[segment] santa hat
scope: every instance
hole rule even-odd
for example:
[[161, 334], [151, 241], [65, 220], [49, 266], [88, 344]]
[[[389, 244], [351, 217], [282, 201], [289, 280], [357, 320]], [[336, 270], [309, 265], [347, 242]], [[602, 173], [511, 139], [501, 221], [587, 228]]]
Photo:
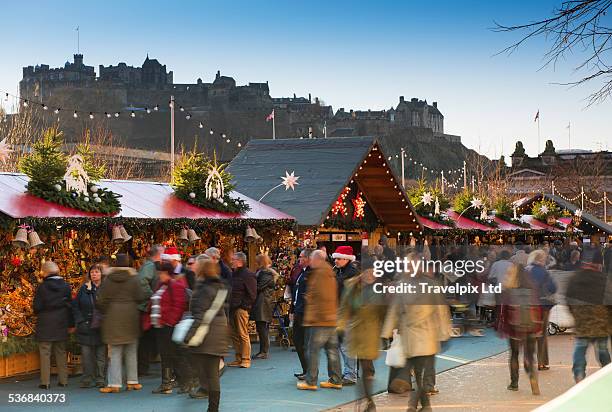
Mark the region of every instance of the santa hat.
[[161, 255], [161, 259], [164, 260], [170, 261], [171, 260], [175, 260], [179, 261], [181, 260], [181, 256], [176, 247], [172, 246], [168, 247], [166, 247], [163, 254]]
[[332, 255], [332, 258], [337, 259], [347, 259], [350, 261], [354, 261], [356, 258], [354, 254], [353, 253], [353, 248], [350, 246], [338, 246], [335, 251]]

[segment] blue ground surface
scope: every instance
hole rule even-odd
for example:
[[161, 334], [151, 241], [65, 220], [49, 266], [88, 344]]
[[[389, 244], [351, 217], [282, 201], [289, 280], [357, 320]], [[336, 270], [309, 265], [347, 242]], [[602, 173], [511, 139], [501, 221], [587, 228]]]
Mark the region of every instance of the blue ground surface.
[[[295, 389], [296, 382], [292, 373], [297, 372], [298, 362], [296, 353], [273, 347], [270, 360], [254, 361], [250, 369], [228, 368], [221, 381], [222, 391], [221, 411], [313, 411], [325, 409], [357, 399], [359, 395], [356, 387], [349, 387], [339, 390], [299, 391]], [[69, 388], [65, 391], [55, 386], [55, 378], [52, 378], [52, 393], [66, 392], [69, 404], [61, 406], [43, 405], [37, 406], [21, 405], [7, 406], [8, 393], [17, 393], [38, 392], [38, 380], [11, 382], [0, 384], [0, 411], [10, 411], [39, 410], [43, 408], [48, 411], [73, 412], [114, 411], [119, 412], [134, 411], [141, 412], [205, 411], [207, 406], [207, 400], [194, 400], [182, 395], [152, 395], [150, 391], [159, 385], [159, 378], [146, 378], [140, 381], [144, 386], [143, 390], [136, 392], [124, 392], [117, 394], [100, 394], [94, 389], [78, 389], [79, 377], [70, 378]], [[506, 341], [497, 338], [489, 329], [484, 337], [464, 337], [452, 339], [449, 348], [436, 360], [436, 370], [440, 372], [458, 366], [464, 363], [488, 357], [506, 350]], [[376, 391], [382, 391], [386, 389], [388, 374], [387, 368], [384, 364], [384, 355], [376, 363]], [[322, 353], [320, 372], [326, 375], [326, 361]], [[327, 377], [320, 376], [320, 381]]]

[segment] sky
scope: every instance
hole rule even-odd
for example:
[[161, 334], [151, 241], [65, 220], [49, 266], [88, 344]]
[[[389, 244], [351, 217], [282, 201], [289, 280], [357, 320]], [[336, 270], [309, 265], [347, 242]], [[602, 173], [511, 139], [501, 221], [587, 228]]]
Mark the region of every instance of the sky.
[[546, 43], [537, 39], [508, 56], [497, 53], [519, 38], [519, 34], [497, 33], [491, 30], [495, 23], [516, 24], [546, 17], [560, 1], [547, 0], [447, 1], [318, 1], [237, 0], [231, 1], [110, 1], [98, 2], [66, 1], [57, 2], [32, 0], [26, 3], [5, 0], [2, 6], [0, 74], [0, 91], [16, 94], [23, 66], [45, 63], [56, 68], [71, 59], [77, 48], [76, 29], [79, 25], [80, 47], [85, 63], [94, 66], [124, 63], [140, 67], [147, 53], [174, 71], [174, 83], [193, 83], [199, 78], [211, 83], [217, 70], [236, 79], [237, 84], [269, 81], [271, 96], [276, 97], [297, 95], [318, 97], [335, 109], [380, 110], [396, 106], [400, 96], [436, 101], [445, 118], [445, 133], [460, 135], [464, 144], [492, 158], [509, 157], [518, 139], [522, 141], [530, 156], [538, 154], [538, 130], [533, 116], [540, 111], [540, 152], [546, 139], [552, 139], [557, 149], [567, 149], [570, 145], [567, 126], [571, 123], [571, 148], [612, 150], [612, 99], [588, 109], [586, 99], [598, 84], [572, 88], [555, 84], [577, 79], [574, 69], [580, 56], [572, 56], [555, 67], [541, 69]]

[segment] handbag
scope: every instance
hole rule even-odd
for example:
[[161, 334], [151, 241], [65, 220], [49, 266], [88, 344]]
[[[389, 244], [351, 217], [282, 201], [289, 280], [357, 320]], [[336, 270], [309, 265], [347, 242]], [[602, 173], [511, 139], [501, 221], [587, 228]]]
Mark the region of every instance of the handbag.
[[198, 326], [194, 334], [189, 341], [185, 342], [189, 347], [196, 347], [200, 345], [204, 340], [208, 333], [211, 321], [212, 321], [218, 312], [223, 306], [228, 292], [226, 289], [223, 289], [218, 291], [210, 307], [204, 314], [201, 322]]
[[387, 352], [385, 363], [388, 366], [395, 368], [403, 368], [406, 363], [406, 357], [405, 357], [401, 340], [401, 336], [394, 331], [394, 337], [390, 347]]
[[194, 322], [194, 318], [190, 317], [185, 317], [175, 325], [172, 336], [172, 341], [177, 344], [182, 345], [184, 344], [185, 337], [186, 337]]
[[102, 313], [98, 310], [96, 309], [95, 304], [95, 299], [90, 294], [90, 298], [92, 303], [93, 308], [92, 315], [90, 323], [90, 328], [93, 329], [99, 329], [101, 326], [102, 321], [103, 317]]

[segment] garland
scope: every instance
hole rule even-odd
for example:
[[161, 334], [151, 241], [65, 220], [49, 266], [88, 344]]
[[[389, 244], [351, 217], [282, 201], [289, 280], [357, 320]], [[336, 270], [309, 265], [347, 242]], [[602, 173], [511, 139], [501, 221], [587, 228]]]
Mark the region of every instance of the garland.
[[182, 156], [182, 160], [175, 170], [173, 183], [174, 193], [177, 197], [201, 208], [233, 213], [245, 213], [251, 208], [243, 199], [231, 197], [230, 195], [234, 189], [232, 182], [233, 176], [225, 170], [226, 164], [218, 165], [215, 153], [212, 160], [208, 159], [202, 153], [198, 153], [194, 150]]
[[555, 202], [551, 200], [545, 198], [541, 200], [534, 203], [532, 207], [532, 214], [536, 219], [541, 221], [546, 222], [548, 218], [552, 218], [557, 219], [561, 215], [561, 211]]
[[61, 150], [64, 135], [56, 128], [50, 128], [44, 132], [43, 137], [34, 143], [32, 153], [26, 155], [19, 160], [19, 169], [30, 178], [26, 187], [28, 193], [47, 201], [80, 210], [105, 214], [109, 215], [116, 214], [121, 210], [121, 204], [117, 199], [121, 196], [91, 183], [102, 179], [106, 167], [95, 163], [88, 141], [81, 145], [77, 145], [77, 154], [69, 158]]
[[[409, 199], [417, 214], [430, 220], [451, 227], [455, 227], [455, 222], [447, 216], [445, 212], [450, 206], [450, 200], [437, 187], [427, 187], [425, 180], [419, 180], [418, 185], [410, 189], [408, 192]], [[437, 200], [440, 213], [436, 214], [436, 198]]]

